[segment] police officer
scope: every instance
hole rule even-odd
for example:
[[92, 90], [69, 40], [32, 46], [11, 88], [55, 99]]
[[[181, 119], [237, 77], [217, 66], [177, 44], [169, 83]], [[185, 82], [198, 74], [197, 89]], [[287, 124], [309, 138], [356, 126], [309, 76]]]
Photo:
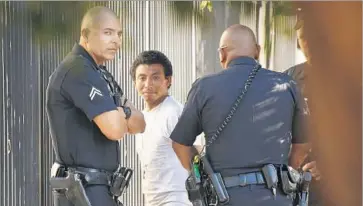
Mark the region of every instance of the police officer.
[[[126, 133], [135, 133], [142, 132], [146, 126], [142, 113], [136, 110], [131, 101], [125, 97], [112, 76], [104, 66], [105, 62], [113, 59], [120, 46], [122, 32], [119, 19], [113, 11], [104, 7], [94, 7], [85, 14], [82, 21], [80, 42], [74, 45], [73, 49], [65, 58], [51, 75], [46, 93], [46, 106], [53, 145], [55, 151], [57, 167], [51, 169], [56, 171], [54, 175], [61, 176], [60, 171], [74, 171], [82, 177], [91, 179], [83, 179], [85, 192], [92, 206], [112, 206], [116, 205], [115, 197], [109, 191], [109, 181], [114, 172], [120, 165], [119, 140], [123, 138]], [[75, 205], [68, 197], [72, 194], [55, 193], [55, 205], [60, 206]], [[105, 181], [94, 180], [90, 177], [95, 179], [104, 177]]]
[[[277, 165], [288, 164], [295, 168], [299, 167], [308, 151], [304, 131], [304, 118], [306, 114], [304, 108], [304, 103], [294, 81], [288, 75], [264, 69], [259, 69], [258, 59], [260, 48], [251, 29], [245, 26], [237, 24], [231, 26], [224, 31], [220, 39], [219, 52], [220, 63], [224, 70], [218, 73], [203, 77], [194, 82], [190, 91], [182, 114], [170, 137], [173, 141], [173, 148], [182, 164], [187, 170], [191, 170], [190, 162], [192, 154], [191, 147], [197, 135], [204, 131], [207, 143], [206, 154], [214, 171], [220, 173], [225, 183], [229, 196], [229, 205], [235, 206], [246, 205], [252, 206], [259, 205], [279, 206], [292, 204], [291, 197], [283, 193], [279, 186], [276, 191], [268, 189], [266, 183], [262, 177], [261, 170], [265, 165], [272, 164]], [[212, 140], [213, 136], [221, 124], [225, 120], [241, 91], [245, 86], [244, 82], [252, 76], [255, 76], [233, 117], [225, 127], [218, 137]]]
[[308, 50], [306, 41], [304, 36], [303, 27], [303, 21], [300, 17], [302, 16], [298, 15], [298, 19], [296, 23], [294, 28], [297, 32], [298, 47], [300, 48], [304, 55], [307, 60], [307, 61], [304, 62], [300, 64], [295, 65], [283, 72], [291, 76], [298, 84], [302, 93], [304, 93], [305, 87], [304, 80], [306, 77], [304, 70], [309, 66], [310, 62], [310, 55]]
[[[300, 64], [294, 66], [288, 69], [284, 72], [292, 77], [297, 83], [306, 101], [307, 101], [305, 89], [306, 85], [305, 86], [306, 76], [305, 70], [309, 69], [311, 60], [311, 57], [309, 52], [304, 34], [304, 22], [301, 17], [302, 17], [300, 12], [297, 21], [294, 28], [297, 32], [298, 45], [305, 57], [307, 61]], [[313, 151], [308, 155], [310, 156], [306, 160], [306, 164], [301, 168], [304, 170], [308, 170], [314, 175], [315, 179], [311, 185], [309, 201], [309, 206], [315, 206], [322, 205], [322, 198], [318, 198], [319, 187], [320, 173], [316, 165], [316, 161], [312, 161], [313, 159], [312, 155]]]

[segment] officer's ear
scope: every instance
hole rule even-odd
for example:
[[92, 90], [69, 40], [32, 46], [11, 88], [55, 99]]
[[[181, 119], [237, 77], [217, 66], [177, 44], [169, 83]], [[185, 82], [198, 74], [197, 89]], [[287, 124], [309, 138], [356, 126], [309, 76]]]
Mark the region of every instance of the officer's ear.
[[81, 33], [82, 38], [84, 38], [87, 42], [88, 40], [88, 38], [90, 30], [87, 28], [86, 28], [82, 30]]
[[218, 49], [219, 53], [219, 57], [220, 63], [224, 63], [226, 61], [227, 55], [224, 49], [225, 48], [220, 48]]

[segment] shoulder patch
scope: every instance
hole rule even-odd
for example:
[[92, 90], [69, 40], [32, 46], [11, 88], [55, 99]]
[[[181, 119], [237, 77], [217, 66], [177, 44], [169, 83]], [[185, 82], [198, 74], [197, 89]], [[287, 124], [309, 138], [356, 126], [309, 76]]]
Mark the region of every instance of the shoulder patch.
[[98, 89], [94, 87], [93, 86], [89, 94], [90, 99], [93, 100], [96, 95], [98, 95], [102, 97], [103, 96], [102, 92]]

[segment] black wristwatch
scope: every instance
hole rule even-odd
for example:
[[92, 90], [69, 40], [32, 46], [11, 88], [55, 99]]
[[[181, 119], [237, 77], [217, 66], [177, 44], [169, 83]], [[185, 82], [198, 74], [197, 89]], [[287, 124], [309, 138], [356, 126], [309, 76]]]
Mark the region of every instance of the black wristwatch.
[[124, 112], [126, 117], [125, 118], [125, 119], [129, 119], [131, 115], [131, 111], [130, 107], [124, 106], [122, 106]]

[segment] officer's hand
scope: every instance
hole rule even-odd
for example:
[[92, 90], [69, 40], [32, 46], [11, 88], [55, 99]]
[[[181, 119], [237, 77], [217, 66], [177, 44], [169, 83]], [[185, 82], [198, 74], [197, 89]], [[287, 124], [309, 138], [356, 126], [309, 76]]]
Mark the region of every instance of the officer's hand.
[[123, 119], [127, 118], [126, 117], [126, 116], [122, 107], [117, 107], [117, 108]]
[[304, 165], [302, 169], [304, 170], [302, 171], [307, 171], [311, 172], [312, 176], [316, 179], [314, 180], [320, 180], [321, 176], [320, 172], [317, 167], [316, 165], [316, 161], [311, 161], [313, 162], [310, 162]]

